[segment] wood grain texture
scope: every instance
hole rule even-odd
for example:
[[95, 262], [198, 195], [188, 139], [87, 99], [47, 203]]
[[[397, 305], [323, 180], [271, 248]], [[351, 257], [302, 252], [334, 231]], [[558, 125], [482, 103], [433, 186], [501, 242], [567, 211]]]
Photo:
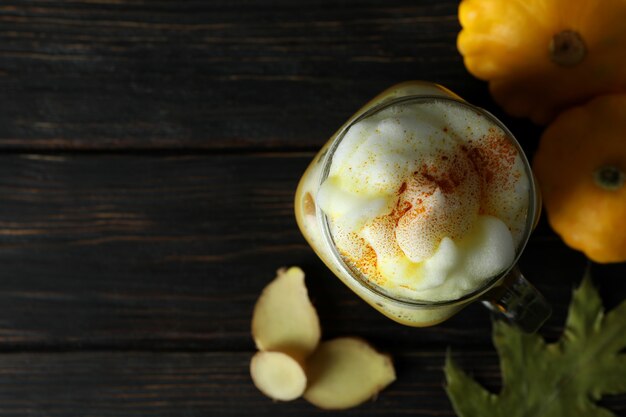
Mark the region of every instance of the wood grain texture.
[[[315, 408], [301, 399], [288, 403], [274, 403], [255, 389], [249, 376], [248, 366], [252, 353], [176, 353], [166, 354], [101, 352], [97, 353], [0, 355], [0, 414], [15, 416], [39, 415], [71, 417], [99, 416], [169, 416], [174, 415], [197, 416], [232, 416], [275, 415], [280, 416], [333, 414]], [[441, 352], [418, 351], [395, 355], [400, 378], [374, 402], [369, 402], [358, 408], [340, 413], [344, 415], [357, 415], [370, 414], [388, 416], [403, 414], [426, 416], [431, 415], [454, 416], [450, 406], [438, 399], [443, 393], [442, 367], [444, 358]], [[493, 379], [497, 378], [493, 365], [494, 355], [484, 352], [467, 352], [465, 359], [474, 362], [481, 375]]]
[[[248, 350], [253, 347], [249, 332], [251, 310], [261, 289], [273, 278], [275, 269], [285, 265], [301, 265], [308, 274], [307, 282], [323, 320], [325, 335], [358, 334], [386, 346], [413, 347], [443, 347], [453, 341], [468, 346], [483, 346], [490, 341], [488, 313], [478, 304], [436, 328], [410, 329], [390, 322], [357, 298], [330, 274], [301, 237], [294, 220], [292, 199], [297, 179], [313, 155], [309, 154], [255, 154], [210, 156], [0, 155], [0, 260], [4, 273], [0, 285], [0, 350], [39, 349], [125, 348], [144, 349]], [[567, 248], [543, 224], [536, 232], [521, 262], [524, 269], [555, 306], [556, 312], [545, 332], [550, 336], [559, 334], [571, 288], [582, 276], [584, 258]], [[614, 304], [626, 294], [626, 288], [607, 271], [597, 278], [607, 275], [607, 301]]]
[[[465, 70], [454, 43], [460, 27], [456, 19], [457, 0], [396, 0], [385, 2], [371, 0], [290, 2], [285, 0], [256, 2], [246, 0], [216, 1], [91, 1], [10, 0], [0, 3], [0, 149], [237, 149], [244, 148], [267, 149], [316, 149], [362, 104], [391, 84], [411, 79], [424, 79], [442, 83], [471, 100], [497, 112], [482, 83], [472, 78]], [[531, 125], [507, 119], [520, 136], [533, 136], [536, 131]]]
[[[398, 379], [375, 399], [349, 411], [329, 412], [317, 409], [302, 399], [287, 403], [274, 403], [255, 389], [249, 376], [248, 365], [252, 353], [215, 352], [211, 353], [154, 353], [140, 352], [120, 353], [110, 352], [0, 355], [0, 412], [4, 416], [99, 417], [122, 416], [249, 416], [253, 415], [292, 416], [346, 415], [351, 416], [375, 415], [380, 416], [455, 416], [445, 396], [443, 368], [445, 354], [442, 350], [393, 351]], [[455, 353], [455, 359], [486, 387], [497, 392], [500, 385], [497, 357], [493, 351], [470, 350]], [[603, 404], [621, 416], [626, 411], [626, 401], [618, 396], [603, 400]]]
[[[393, 83], [420, 78], [441, 83], [500, 117], [532, 156], [541, 129], [523, 120], [508, 118], [490, 99], [485, 84], [467, 74], [456, 48], [458, 0], [264, 0], [7, 0], [0, 3], [0, 329], [0, 416], [210, 416], [329, 415], [301, 401], [274, 405], [251, 385], [247, 364], [255, 348], [249, 332], [253, 303], [279, 266], [299, 264], [305, 270], [310, 294], [321, 318], [324, 339], [347, 335], [362, 336], [394, 356], [399, 378], [379, 399], [342, 415], [454, 416], [444, 392], [442, 366], [446, 348], [451, 347], [458, 361], [491, 390], [499, 387], [498, 361], [490, 341], [489, 312], [476, 303], [438, 327], [418, 329], [397, 325], [371, 309], [333, 277], [301, 238], [292, 215], [294, 186], [317, 148], [364, 102]], [[520, 261], [523, 270], [552, 303], [555, 312], [541, 333], [551, 340], [560, 335], [572, 288], [580, 280], [586, 262], [580, 254], [568, 248], [551, 232], [543, 219]], [[625, 265], [593, 266], [595, 281], [608, 308], [626, 297]], [[625, 395], [604, 400], [617, 415], [626, 413]]]

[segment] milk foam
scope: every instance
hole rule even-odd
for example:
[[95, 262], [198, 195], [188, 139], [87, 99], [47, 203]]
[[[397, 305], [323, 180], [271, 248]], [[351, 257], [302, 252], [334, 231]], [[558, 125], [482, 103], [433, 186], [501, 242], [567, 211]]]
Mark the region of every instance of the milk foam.
[[334, 240], [344, 259], [362, 272], [364, 276], [391, 294], [410, 299], [433, 300], [454, 299], [474, 289], [509, 266], [514, 261], [516, 248], [522, 242], [528, 208], [529, 184], [520, 155], [503, 131], [481, 115], [464, 107], [443, 101], [424, 104], [406, 104], [390, 107], [353, 125], [346, 133], [334, 154], [328, 177], [321, 186], [316, 197], [317, 204], [328, 217]]

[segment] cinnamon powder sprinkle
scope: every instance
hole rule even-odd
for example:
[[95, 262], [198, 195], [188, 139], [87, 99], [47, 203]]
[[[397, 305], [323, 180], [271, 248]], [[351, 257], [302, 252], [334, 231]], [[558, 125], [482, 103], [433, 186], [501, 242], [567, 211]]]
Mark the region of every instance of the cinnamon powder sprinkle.
[[[452, 194], [466, 179], [467, 175], [472, 175], [467, 170], [467, 162], [462, 163], [456, 158], [468, 158], [471, 164], [470, 170], [475, 171], [481, 177], [482, 187], [498, 187], [502, 190], [514, 185], [510, 182], [510, 173], [518, 156], [518, 151], [514, 144], [504, 135], [491, 128], [488, 135], [476, 141], [468, 140], [460, 146], [460, 154], [452, 155], [439, 155], [441, 165], [433, 164], [424, 164], [412, 174], [420, 183], [426, 182], [432, 185], [429, 191], [423, 193], [424, 199], [433, 194], [438, 187], [443, 194]], [[426, 209], [423, 205], [423, 199], [413, 196], [411, 201], [404, 195], [409, 187], [406, 181], [396, 190], [397, 200], [395, 207], [388, 213], [374, 220], [374, 223], [390, 221], [397, 226], [401, 218], [406, 215], [424, 216]], [[383, 285], [386, 280], [379, 272], [377, 266], [377, 255], [373, 248], [361, 237], [354, 235], [363, 242], [359, 245], [363, 250], [360, 257], [356, 258], [347, 253], [340, 253], [347, 263], [358, 270], [370, 280], [378, 285]], [[314, 203], [308, 201], [308, 194], [305, 198], [305, 213], [312, 204], [314, 212]], [[481, 198], [479, 213], [484, 214], [484, 203]], [[522, 175], [516, 172], [512, 177], [517, 180]], [[444, 126], [443, 131], [447, 132], [448, 128]]]

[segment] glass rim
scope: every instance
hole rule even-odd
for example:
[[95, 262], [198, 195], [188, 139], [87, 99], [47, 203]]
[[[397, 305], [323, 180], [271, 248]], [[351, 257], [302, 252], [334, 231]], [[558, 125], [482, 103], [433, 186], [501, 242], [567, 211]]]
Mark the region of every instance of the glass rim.
[[374, 115], [394, 105], [416, 103], [447, 102], [467, 109], [476, 112], [501, 129], [516, 148], [525, 168], [529, 184], [529, 193], [528, 212], [522, 241], [516, 249], [515, 257], [510, 266], [500, 273], [488, 279], [479, 287], [457, 298], [434, 301], [422, 300], [411, 300], [407, 298], [394, 297], [356, 271], [346, 263], [343, 257], [338, 251], [331, 232], [328, 218], [316, 203], [316, 212], [317, 222], [321, 225], [324, 242], [329, 248], [330, 252], [337, 262], [338, 267], [363, 289], [394, 304], [399, 304], [405, 307], [432, 307], [453, 305], [477, 298], [486, 292], [511, 271], [515, 268], [527, 244], [536, 221], [539, 211], [537, 207], [537, 188], [530, 164], [520, 144], [510, 130], [498, 119], [485, 109], [475, 106], [457, 98], [435, 95], [428, 95], [414, 94], [386, 100], [354, 116], [343, 126], [339, 130], [322, 159], [322, 166], [318, 186], [319, 188], [329, 175], [332, 160], [336, 150], [350, 128], [361, 121]]

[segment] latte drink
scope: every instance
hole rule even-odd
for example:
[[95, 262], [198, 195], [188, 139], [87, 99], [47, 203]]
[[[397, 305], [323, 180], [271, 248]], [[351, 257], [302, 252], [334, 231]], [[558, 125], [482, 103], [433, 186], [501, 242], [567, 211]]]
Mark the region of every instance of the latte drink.
[[335, 134], [315, 158], [300, 181], [295, 200], [296, 219], [305, 237], [321, 258], [342, 281], [371, 305], [396, 321], [413, 326], [433, 325], [444, 320], [494, 285], [514, 264], [528, 237], [536, 214], [533, 181], [526, 159], [512, 135], [494, 118], [487, 113], [469, 105], [445, 88], [430, 83], [410, 82], [390, 88], [366, 105]]

